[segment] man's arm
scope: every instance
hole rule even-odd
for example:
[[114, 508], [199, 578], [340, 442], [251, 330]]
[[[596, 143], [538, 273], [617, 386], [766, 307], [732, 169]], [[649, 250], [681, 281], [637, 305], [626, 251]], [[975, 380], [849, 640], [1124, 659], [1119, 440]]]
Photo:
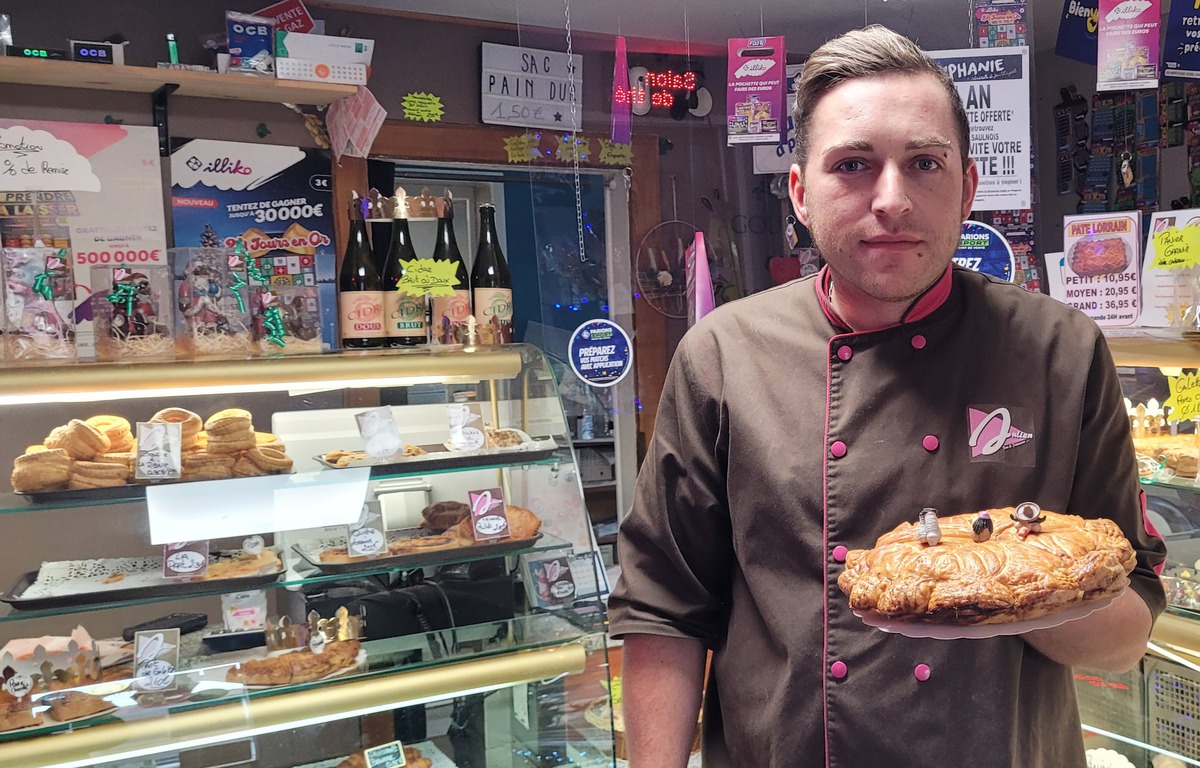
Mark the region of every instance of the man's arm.
[[1138, 593], [1129, 587], [1109, 605], [1084, 618], [1052, 628], [1023, 634], [1024, 639], [1037, 650], [1052, 660], [1067, 666], [1084, 666], [1116, 672], [1123, 672], [1132, 669], [1144, 654], [1153, 622], [1150, 609]]
[[687, 764], [694, 736], [701, 699], [705, 653], [704, 645], [696, 639], [642, 634], [625, 635], [622, 653], [622, 704], [625, 718], [628, 755], [631, 768], [681, 768]]

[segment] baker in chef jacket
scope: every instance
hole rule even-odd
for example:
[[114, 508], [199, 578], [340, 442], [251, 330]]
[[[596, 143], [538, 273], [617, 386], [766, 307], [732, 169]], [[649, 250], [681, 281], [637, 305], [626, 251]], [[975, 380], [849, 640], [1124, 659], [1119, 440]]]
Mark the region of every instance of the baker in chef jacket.
[[[685, 335], [671, 365], [632, 510], [621, 528], [619, 550], [623, 573], [610, 601], [611, 633], [623, 639], [623, 698], [632, 768], [677, 768], [686, 764], [700, 703], [706, 648], [714, 652], [702, 716], [705, 768], [894, 768], [965, 765], [974, 768], [1085, 768], [1084, 751], [1070, 665], [1124, 671], [1137, 663], [1165, 599], [1156, 573], [1165, 549], [1144, 516], [1120, 385], [1103, 337], [1090, 320], [1050, 298], [951, 265], [962, 222], [971, 210], [979, 175], [968, 155], [968, 121], [952, 82], [913, 42], [882, 27], [869, 27], [829, 41], [807, 59], [797, 93], [797, 162], [790, 175], [791, 201], [828, 265], [819, 273], [717, 308]], [[974, 640], [915, 639], [870, 628], [852, 613], [836, 582], [848, 549], [870, 549], [880, 535], [932, 508], [949, 515], [1014, 506], [1024, 500], [1054, 512], [1113, 519], [1138, 552], [1130, 587], [1105, 608], [1060, 627]]]

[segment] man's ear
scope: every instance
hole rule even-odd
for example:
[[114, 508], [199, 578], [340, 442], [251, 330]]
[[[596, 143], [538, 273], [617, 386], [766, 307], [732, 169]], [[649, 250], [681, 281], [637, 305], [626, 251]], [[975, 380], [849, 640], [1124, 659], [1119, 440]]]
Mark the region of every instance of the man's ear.
[[803, 173], [798, 164], [792, 164], [789, 174], [789, 196], [797, 218], [805, 227], [809, 227], [809, 219], [805, 199], [805, 187]]
[[967, 167], [964, 175], [962, 209], [962, 219], [965, 221], [971, 212], [973, 207], [973, 201], [978, 188], [979, 180], [978, 168], [974, 159], [968, 159]]

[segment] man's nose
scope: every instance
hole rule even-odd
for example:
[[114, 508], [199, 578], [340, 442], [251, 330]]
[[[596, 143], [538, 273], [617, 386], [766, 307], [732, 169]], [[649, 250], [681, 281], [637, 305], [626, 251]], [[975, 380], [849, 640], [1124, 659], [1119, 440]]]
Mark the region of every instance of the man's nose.
[[900, 216], [907, 214], [913, 207], [907, 191], [907, 184], [901, 169], [889, 164], [885, 166], [877, 178], [875, 193], [873, 201], [873, 209], [877, 215]]

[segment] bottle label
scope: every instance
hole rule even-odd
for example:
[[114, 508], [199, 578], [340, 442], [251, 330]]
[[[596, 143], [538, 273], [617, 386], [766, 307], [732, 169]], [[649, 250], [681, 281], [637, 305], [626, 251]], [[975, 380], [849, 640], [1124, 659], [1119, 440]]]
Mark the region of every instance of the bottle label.
[[475, 306], [475, 316], [482, 340], [486, 343], [504, 344], [512, 342], [512, 322], [513, 316], [512, 289], [481, 287], [474, 290]]
[[339, 306], [341, 317], [341, 338], [381, 338], [385, 336], [383, 303], [385, 298], [383, 292], [368, 291], [370, 292], [339, 292]]
[[446, 344], [462, 343], [464, 339], [457, 333], [455, 329], [466, 325], [471, 315], [470, 294], [465, 290], [455, 290], [453, 296], [434, 296], [432, 305], [433, 333], [438, 342]]
[[414, 337], [425, 338], [426, 334], [425, 302], [423, 297], [416, 297], [396, 291], [388, 291], [384, 295], [386, 324], [386, 336], [391, 337]]

